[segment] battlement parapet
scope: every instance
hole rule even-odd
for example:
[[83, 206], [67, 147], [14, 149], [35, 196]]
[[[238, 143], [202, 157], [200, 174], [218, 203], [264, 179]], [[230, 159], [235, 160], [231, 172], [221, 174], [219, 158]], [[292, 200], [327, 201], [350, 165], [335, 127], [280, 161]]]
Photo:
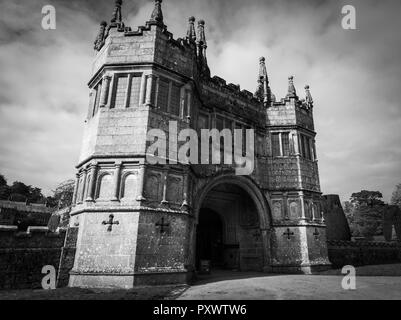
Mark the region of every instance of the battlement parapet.
[[227, 86], [223, 87], [209, 86], [210, 82], [202, 84], [201, 96], [203, 104], [206, 108], [218, 110], [234, 115], [243, 119], [247, 122], [251, 122], [259, 126], [264, 126], [266, 117], [266, 113], [261, 103], [252, 99], [251, 101], [246, 97], [240, 91], [234, 92]]
[[251, 103], [256, 108], [261, 109], [262, 105], [258, 99], [254, 97], [252, 93], [246, 90], [241, 90], [240, 85], [234, 84], [231, 83], [227, 84], [226, 80], [223, 79], [217, 76], [213, 76], [212, 78], [206, 79], [204, 81], [206, 85], [214, 89], [220, 90], [224, 93], [229, 94], [234, 94], [236, 98], [243, 100], [244, 102]]
[[307, 106], [303, 102], [293, 99], [289, 99], [285, 98], [278, 102], [273, 103], [267, 110], [267, 123], [269, 126], [294, 125], [300, 126], [311, 131], [314, 131], [313, 109]]

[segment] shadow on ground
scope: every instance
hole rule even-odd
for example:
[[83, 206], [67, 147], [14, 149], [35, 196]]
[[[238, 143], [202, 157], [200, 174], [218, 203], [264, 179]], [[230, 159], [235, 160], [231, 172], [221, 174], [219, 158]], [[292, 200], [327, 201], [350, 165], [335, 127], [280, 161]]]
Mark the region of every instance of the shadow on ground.
[[194, 286], [217, 282], [233, 280], [248, 279], [252, 279], [262, 277], [272, 277], [279, 276], [279, 274], [271, 274], [260, 272], [246, 272], [226, 270], [221, 270], [217, 269], [215, 270], [211, 270], [211, 274], [200, 274], [196, 276], [196, 278], [192, 284]]
[[344, 290], [341, 285], [343, 277], [340, 270], [331, 270], [315, 275], [291, 275], [215, 270], [209, 275], [199, 275], [197, 281], [190, 286], [180, 285], [140, 287], [130, 290], [104, 290], [69, 288], [62, 288], [50, 291], [40, 290], [14, 290], [0, 291], [0, 300], [172, 300], [176, 299], [199, 300], [207, 299], [214, 300], [221, 300], [232, 299], [236, 300], [261, 299], [281, 300], [288, 299], [341, 299], [401, 299], [401, 264], [365, 266], [356, 268], [356, 290]]
[[174, 300], [184, 292], [188, 286], [184, 285], [177, 286], [172, 286], [139, 287], [131, 290], [102, 290], [90, 289], [68, 288], [62, 288], [54, 290], [22, 290], [0, 291], [0, 300]]

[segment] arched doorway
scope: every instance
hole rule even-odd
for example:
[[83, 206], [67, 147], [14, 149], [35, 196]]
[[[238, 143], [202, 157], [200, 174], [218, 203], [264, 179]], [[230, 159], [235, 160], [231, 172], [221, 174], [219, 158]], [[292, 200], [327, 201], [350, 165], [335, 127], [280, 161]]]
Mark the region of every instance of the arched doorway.
[[223, 222], [220, 216], [217, 212], [207, 208], [202, 208], [199, 217], [199, 221], [197, 229], [197, 246], [196, 250], [198, 259], [197, 260], [198, 268], [200, 260], [210, 260], [212, 268], [219, 268], [223, 267], [224, 262], [223, 257], [224, 245], [223, 247], [224, 235], [224, 227]]
[[263, 195], [250, 179], [235, 176], [231, 177], [221, 177], [214, 180], [204, 188], [197, 199], [195, 210], [197, 220], [195, 256], [196, 260], [196, 266], [199, 267], [199, 261], [203, 259], [210, 260], [212, 268], [221, 268], [230, 270], [251, 271], [266, 271], [270, 263], [270, 214], [267, 203]]

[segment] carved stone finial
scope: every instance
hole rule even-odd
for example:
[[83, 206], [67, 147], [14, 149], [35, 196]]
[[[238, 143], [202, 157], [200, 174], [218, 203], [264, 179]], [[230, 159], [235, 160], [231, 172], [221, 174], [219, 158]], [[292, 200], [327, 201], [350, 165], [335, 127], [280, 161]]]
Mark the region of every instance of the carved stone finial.
[[289, 98], [297, 98], [296, 90], [294, 84], [293, 80], [294, 78], [295, 77], [291, 76], [287, 79], [289, 80], [288, 88], [288, 92], [286, 97]]
[[263, 79], [263, 80], [267, 78], [267, 73], [265, 61], [265, 57], [261, 57], [259, 60], [260, 65], [259, 72], [259, 79]]
[[205, 21], [203, 20], [199, 20], [198, 23], [198, 40], [199, 44], [204, 45], [202, 46], [207, 47], [207, 44], [205, 34]]
[[198, 63], [200, 67], [201, 73], [202, 75], [206, 77], [210, 77], [210, 70], [208, 66], [206, 54], [207, 44], [205, 34], [205, 22], [204, 20], [200, 20], [198, 21], [198, 25], [197, 32], [198, 30], [197, 41], [197, 47]]
[[121, 0], [115, 0], [115, 6], [112, 17], [111, 22], [111, 23], [116, 24], [121, 24], [122, 20], [122, 16], [121, 9], [123, 1]]
[[195, 24], [194, 26], [195, 21], [195, 17], [191, 16], [189, 19], [189, 24], [186, 38], [189, 42], [196, 41], [196, 37]]
[[100, 50], [104, 43], [106, 36], [106, 30], [107, 22], [103, 21], [100, 24], [100, 29], [98, 35], [95, 40], [94, 45], [94, 49], [98, 51]]
[[305, 86], [305, 90], [306, 96], [305, 101], [308, 107], [312, 108], [313, 106], [313, 99], [310, 92], [310, 86], [308, 85]]
[[271, 101], [272, 96], [269, 84], [268, 76], [265, 61], [266, 61], [265, 57], [261, 57], [259, 60], [259, 65], [258, 86], [254, 96], [260, 101], [264, 103], [265, 106], [268, 106], [272, 100]]
[[161, 7], [162, 0], [155, 0], [155, 6], [151, 15], [151, 17], [150, 22], [158, 24], [163, 25], [163, 15]]

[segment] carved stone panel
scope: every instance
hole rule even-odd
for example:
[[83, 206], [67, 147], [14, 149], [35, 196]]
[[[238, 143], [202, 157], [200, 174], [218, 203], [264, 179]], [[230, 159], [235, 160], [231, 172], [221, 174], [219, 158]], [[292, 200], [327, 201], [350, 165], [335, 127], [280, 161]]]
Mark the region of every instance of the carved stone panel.
[[273, 216], [274, 220], [281, 220], [283, 218], [282, 209], [282, 200], [274, 200], [273, 203]]
[[153, 201], [161, 200], [161, 175], [160, 173], [152, 172], [152, 171], [147, 174], [146, 179], [145, 186], [145, 197], [149, 200], [155, 200]]
[[167, 180], [167, 192], [166, 197], [168, 202], [175, 203], [181, 203], [183, 198], [182, 196], [183, 186], [183, 182], [181, 177], [175, 176], [169, 176]]
[[290, 198], [289, 203], [289, 215], [291, 220], [295, 220], [299, 218], [300, 217], [300, 213], [298, 200], [291, 200]]

